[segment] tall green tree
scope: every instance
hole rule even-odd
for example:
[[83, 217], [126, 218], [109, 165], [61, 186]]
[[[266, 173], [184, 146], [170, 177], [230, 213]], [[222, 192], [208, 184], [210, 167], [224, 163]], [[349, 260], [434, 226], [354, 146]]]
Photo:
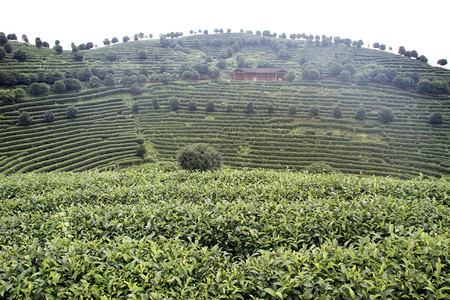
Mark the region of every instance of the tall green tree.
[[35, 44], [37, 48], [41, 48], [43, 45], [43, 44], [42, 40], [38, 37], [36, 37], [35, 42]]
[[3, 46], [8, 43], [8, 40], [4, 33], [0, 33], [0, 46]]
[[442, 66], [448, 65], [447, 64], [447, 59], [441, 58], [443, 59], [439, 59], [437, 62], [437, 64], [441, 65]]

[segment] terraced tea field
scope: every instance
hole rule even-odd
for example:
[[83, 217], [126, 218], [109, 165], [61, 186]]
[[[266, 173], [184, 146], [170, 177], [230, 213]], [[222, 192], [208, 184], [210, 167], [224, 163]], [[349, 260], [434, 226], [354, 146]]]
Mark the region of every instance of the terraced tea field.
[[[58, 55], [51, 49], [39, 49], [23, 43], [11, 42], [13, 49], [28, 51], [28, 61], [19, 63], [9, 54], [0, 62], [1, 72], [9, 72], [18, 78], [44, 75], [82, 78], [81, 91], [34, 97], [28, 96], [14, 104], [5, 104], [0, 107], [0, 172], [5, 173], [36, 171], [79, 171], [97, 168], [102, 170], [149, 161], [174, 161], [177, 149], [194, 142], [212, 143], [222, 154], [226, 165], [235, 168], [261, 168], [301, 170], [316, 162], [324, 162], [341, 172], [359, 174], [388, 175], [405, 178], [412, 178], [421, 175], [437, 177], [450, 174], [450, 96], [443, 94], [434, 96], [417, 94], [415, 89], [405, 90], [394, 87], [391, 83], [359, 85], [353, 79], [346, 84], [330, 73], [329, 64], [351, 62], [357, 74], [374, 70], [394, 70], [397, 74], [448, 81], [450, 77], [449, 70], [433, 67], [418, 61], [383, 51], [334, 44], [324, 47], [309, 46], [306, 41], [265, 38], [253, 35], [233, 33], [212, 35], [196, 35], [170, 41], [168, 47], [162, 47], [158, 40], [146, 40], [119, 44], [81, 52], [84, 60], [76, 61], [68, 50]], [[262, 62], [288, 70], [298, 75], [294, 82], [240, 82], [230, 80], [232, 71], [238, 64], [239, 56], [254, 68]], [[234, 48], [232, 57], [222, 59], [224, 64], [217, 81], [203, 74], [201, 81], [180, 81], [180, 69], [204, 67], [211, 71], [220, 62], [219, 53], [226, 48]], [[301, 76], [304, 65], [313, 65], [322, 74], [319, 81], [304, 80]], [[117, 84], [109, 87], [102, 80], [94, 89], [86, 79], [95, 73], [113, 78]], [[139, 74], [142, 93], [131, 94], [128, 84], [119, 84], [125, 76], [137, 78]], [[383, 124], [378, 121], [378, 112], [385, 107], [394, 112], [394, 122]], [[165, 86], [155, 81], [163, 70], [172, 74], [174, 81]], [[22, 112], [29, 112], [34, 124], [26, 126], [18, 126], [19, 117]], [[439, 125], [430, 125], [430, 114], [440, 112], [444, 121]], [[78, 107], [78, 116], [74, 119], [66, 119], [67, 106]], [[136, 155], [136, 149], [142, 142], [147, 148], [148, 153], [144, 160]], [[366, 110], [367, 119], [360, 121], [353, 118], [360, 107]], [[170, 99], [177, 99], [182, 107], [176, 111], [169, 111]], [[30, 88], [28, 84], [19, 83], [1, 90], [22, 88], [26, 91]], [[44, 122], [44, 114], [50, 111], [55, 115], [55, 122]], [[247, 114], [245, 109], [250, 102], [256, 106], [255, 114]], [[338, 106], [342, 111], [342, 118], [334, 118], [333, 109]], [[289, 59], [278, 57], [279, 48], [288, 51]], [[214, 102], [215, 112], [205, 112], [207, 102]], [[313, 117], [309, 111], [314, 105], [319, 108], [318, 116]], [[189, 101], [198, 105], [195, 111], [188, 110]], [[154, 110], [152, 101], [158, 101], [160, 109]], [[115, 54], [115, 59], [106, 59], [111, 54]], [[274, 111], [269, 113], [268, 107], [273, 107]], [[296, 113], [288, 113], [293, 108]]]
[[135, 168], [127, 171], [64, 173], [59, 172], [0, 175], [0, 258], [0, 298], [5, 299], [30, 298], [72, 298], [218, 299], [294, 299], [335, 298], [357, 299], [388, 298], [447, 299], [449, 292], [450, 215], [448, 194], [450, 189], [449, 181], [416, 179], [408, 181], [386, 178], [343, 175], [309, 175], [300, 173], [263, 170], [225, 170], [201, 173], [180, 171], [165, 172]]
[[[449, 171], [448, 141], [450, 128], [446, 125], [437, 127], [427, 124], [427, 119], [432, 111], [440, 109], [443, 102], [416, 100], [413, 94], [398, 93], [387, 87], [376, 87], [370, 91], [331, 82], [318, 85], [311, 84], [245, 83], [219, 81], [194, 84], [175, 84], [164, 88], [156, 87], [150, 90], [149, 96], [144, 95], [137, 98], [143, 110], [136, 116], [141, 131], [147, 140], [151, 141], [161, 158], [172, 160], [176, 150], [188, 143], [205, 142], [214, 144], [224, 155], [226, 164], [237, 167], [256, 167], [301, 169], [315, 162], [325, 162], [343, 172], [401, 176], [405, 177], [418, 175], [418, 166], [424, 174], [435, 176]], [[383, 125], [377, 119], [378, 111], [383, 107], [390, 107], [395, 111], [397, 120], [393, 123]], [[167, 111], [167, 102], [175, 95], [181, 102], [181, 110], [174, 112]], [[361, 106], [367, 109], [367, 118], [364, 122], [353, 119], [356, 109]], [[154, 111], [148, 101], [153, 98], [158, 99], [164, 105], [160, 111]], [[255, 102], [257, 114], [246, 114], [247, 102]], [[343, 110], [343, 118], [333, 118], [332, 110], [337, 105]], [[214, 101], [217, 111], [212, 113], [205, 112], [207, 101]], [[311, 117], [309, 110], [312, 105], [318, 105], [320, 109], [319, 117]], [[199, 108], [194, 112], [187, 110], [187, 104], [191, 101], [196, 102]], [[290, 114], [287, 110], [292, 105], [297, 106], [297, 114]], [[276, 108], [270, 115], [266, 106], [272, 102]], [[233, 106], [233, 112], [225, 111], [228, 104]]]

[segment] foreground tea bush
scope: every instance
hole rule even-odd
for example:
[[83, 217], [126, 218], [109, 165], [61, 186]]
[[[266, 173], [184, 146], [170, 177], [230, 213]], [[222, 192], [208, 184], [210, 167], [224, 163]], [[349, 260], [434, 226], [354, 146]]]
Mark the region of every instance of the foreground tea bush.
[[429, 181], [420, 179], [407, 181], [376, 177], [366, 178], [336, 174], [319, 175], [266, 171], [172, 172], [131, 170], [122, 172], [55, 173], [0, 176], [1, 217], [0, 258], [0, 296], [7, 299], [20, 298], [110, 298], [195, 299], [225, 298], [232, 299], [271, 298], [275, 299], [348, 298], [447, 298], [449, 291], [449, 183], [444, 180]]

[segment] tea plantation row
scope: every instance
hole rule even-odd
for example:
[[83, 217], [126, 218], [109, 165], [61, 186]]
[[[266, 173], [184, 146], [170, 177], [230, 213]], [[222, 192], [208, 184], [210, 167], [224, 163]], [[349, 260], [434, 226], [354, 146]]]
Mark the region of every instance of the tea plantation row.
[[102, 298], [199, 299], [223, 298], [230, 299], [303, 299], [324, 298], [371, 299], [382, 298], [445, 299], [449, 293], [449, 241], [449, 185], [447, 181], [418, 179], [407, 181], [385, 178], [338, 175], [310, 175], [290, 172], [225, 170], [214, 173], [165, 172], [135, 169], [117, 172], [56, 173], [0, 175], [0, 257], [0, 296], [4, 299], [31, 298]]

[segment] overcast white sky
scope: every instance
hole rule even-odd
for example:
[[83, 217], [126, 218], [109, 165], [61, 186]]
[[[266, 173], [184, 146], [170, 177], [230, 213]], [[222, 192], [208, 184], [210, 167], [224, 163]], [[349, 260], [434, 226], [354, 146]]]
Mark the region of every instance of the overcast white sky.
[[355, 0], [315, 0], [309, 1], [227, 0], [221, 1], [193, 0], [175, 1], [171, 0], [147, 1], [130, 0], [116, 1], [76, 0], [72, 1], [52, 0], [23, 0], [21, 1], [2, 1], [1, 8], [0, 31], [7, 33], [15, 33], [21, 39], [22, 34], [26, 34], [32, 44], [37, 36], [53, 45], [56, 39], [60, 40], [64, 49], [68, 49], [71, 42], [78, 44], [90, 41], [101, 46], [104, 38], [118, 37], [120, 41], [124, 35], [132, 36], [136, 33], [153, 34], [156, 38], [161, 33], [180, 31], [187, 35], [190, 30], [207, 29], [211, 32], [216, 28], [231, 28], [234, 33], [241, 29], [254, 31], [267, 29], [278, 34], [302, 33], [344, 37], [356, 40], [362, 39], [366, 45], [378, 42], [392, 48], [395, 54], [401, 44], [408, 50], [414, 50], [428, 58], [431, 65], [436, 65], [437, 59], [444, 58], [450, 61], [450, 40], [448, 33], [450, 27], [449, 16], [450, 0], [405, 1], [401, 0], [377, 0], [373, 1]]

